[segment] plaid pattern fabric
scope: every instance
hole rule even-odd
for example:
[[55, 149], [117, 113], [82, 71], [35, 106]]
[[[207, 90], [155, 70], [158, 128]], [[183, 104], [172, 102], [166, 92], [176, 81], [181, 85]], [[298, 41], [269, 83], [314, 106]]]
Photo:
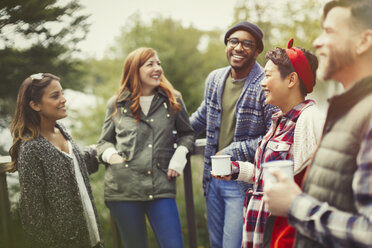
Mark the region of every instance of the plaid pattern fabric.
[[[264, 229], [269, 212], [265, 207], [262, 199], [263, 195], [262, 164], [266, 162], [277, 160], [293, 160], [292, 146], [294, 138], [294, 134], [296, 122], [302, 111], [307, 107], [316, 103], [311, 100], [307, 100], [295, 107], [285, 115], [280, 111], [273, 114], [272, 120], [272, 124], [269, 130], [260, 142], [255, 155], [255, 168], [253, 180], [254, 182], [253, 191], [247, 193], [245, 204], [244, 216], [243, 242], [242, 247], [246, 248], [251, 247], [257, 248], [262, 247], [263, 235]], [[250, 194], [251, 197], [247, 205], [247, 199]]]

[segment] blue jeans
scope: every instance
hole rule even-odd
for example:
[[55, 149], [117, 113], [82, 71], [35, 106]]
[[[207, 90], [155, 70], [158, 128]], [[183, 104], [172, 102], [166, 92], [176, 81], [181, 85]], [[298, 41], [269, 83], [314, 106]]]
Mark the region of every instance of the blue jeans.
[[182, 248], [183, 244], [181, 228], [176, 202], [174, 198], [163, 198], [150, 201], [132, 201], [110, 202], [105, 202], [115, 220], [125, 247], [132, 248], [143, 248], [148, 247], [147, 241], [145, 215], [146, 214], [158, 242], [160, 248], [173, 248], [178, 247]]
[[243, 217], [244, 199], [238, 184], [236, 181], [230, 181], [218, 180], [212, 177], [211, 180], [208, 193], [206, 197], [206, 207], [208, 228], [211, 246], [213, 248], [241, 248], [242, 240]]

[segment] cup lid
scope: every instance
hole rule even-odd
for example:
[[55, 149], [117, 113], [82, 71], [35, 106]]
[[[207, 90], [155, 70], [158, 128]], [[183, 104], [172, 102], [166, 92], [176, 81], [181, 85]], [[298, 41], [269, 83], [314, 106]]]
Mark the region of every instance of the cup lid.
[[274, 160], [276, 161], [271, 161], [263, 163], [262, 166], [263, 168], [267, 167], [271, 167], [273, 166], [278, 167], [282, 167], [293, 166], [293, 163], [295, 163], [291, 160]]
[[212, 155], [211, 158], [231, 158], [231, 155]]

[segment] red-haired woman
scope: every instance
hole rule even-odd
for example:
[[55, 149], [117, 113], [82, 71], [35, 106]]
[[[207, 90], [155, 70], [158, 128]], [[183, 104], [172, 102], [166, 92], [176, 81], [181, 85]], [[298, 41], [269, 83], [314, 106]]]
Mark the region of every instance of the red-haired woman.
[[97, 222], [98, 219], [93, 197], [89, 182], [89, 173], [95, 172], [98, 168], [98, 163], [95, 150], [88, 147], [83, 154], [62, 125], [56, 121], [67, 116], [65, 104], [66, 100], [63, 94], [59, 78], [49, 73], [38, 73], [26, 78], [21, 85], [18, 94], [15, 114], [10, 129], [13, 139], [13, 144], [9, 152], [12, 160], [7, 169], [9, 171], [18, 170], [20, 185], [20, 215], [23, 228], [31, 239], [31, 247], [76, 248], [102, 247], [102, 243]]
[[[186, 156], [192, 147], [194, 140], [194, 133], [189, 121], [187, 112], [183, 102], [170, 83], [165, 77], [156, 51], [150, 48], [139, 48], [130, 53], [127, 57], [124, 64], [121, 86], [115, 95], [109, 100], [101, 137], [98, 143], [98, 157], [107, 164], [105, 176], [105, 201], [117, 224], [125, 247], [147, 247], [145, 216], [148, 218], [160, 247], [183, 247], [181, 227], [175, 198], [176, 192], [176, 183], [175, 178], [181, 174], [186, 163]], [[177, 149], [173, 148], [176, 141]]]

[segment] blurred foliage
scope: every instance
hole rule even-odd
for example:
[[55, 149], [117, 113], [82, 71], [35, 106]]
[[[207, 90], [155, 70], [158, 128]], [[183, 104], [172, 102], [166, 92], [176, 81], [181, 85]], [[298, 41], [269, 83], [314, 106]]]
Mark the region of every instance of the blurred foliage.
[[120, 85], [120, 78], [123, 61], [115, 59], [105, 59], [99, 60], [91, 59], [86, 61], [86, 70], [89, 72], [82, 80], [86, 85], [88, 91], [96, 96], [96, 103], [89, 106], [84, 106], [84, 113], [80, 112], [76, 113], [70, 113], [70, 117], [76, 116], [76, 119], [72, 118], [72, 124], [71, 128], [73, 131], [73, 135], [75, 139], [84, 141], [87, 144], [95, 144], [99, 138], [105, 115], [107, 101], [118, 89]]
[[84, 73], [81, 60], [73, 59], [74, 52], [77, 52], [76, 44], [85, 38], [88, 26], [86, 20], [88, 16], [79, 14], [82, 6], [75, 0], [71, 1], [63, 5], [57, 4], [57, 0], [1, 0], [0, 5], [0, 94], [1, 99], [0, 104], [0, 116], [2, 120], [0, 123], [0, 127], [8, 126], [10, 120], [9, 115], [14, 112], [15, 101], [19, 86], [25, 78], [34, 73], [41, 72], [50, 72], [63, 78], [65, 82], [65, 87], [81, 90], [83, 85], [80, 79]]

